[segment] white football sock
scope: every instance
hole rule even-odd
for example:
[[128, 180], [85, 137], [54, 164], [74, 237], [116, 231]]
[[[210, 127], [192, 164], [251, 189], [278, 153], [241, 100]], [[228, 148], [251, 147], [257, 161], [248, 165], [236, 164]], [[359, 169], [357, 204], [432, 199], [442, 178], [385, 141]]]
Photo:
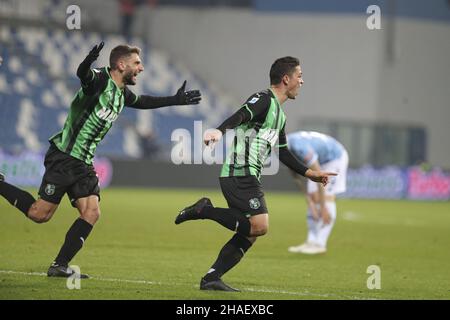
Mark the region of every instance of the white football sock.
[[326, 248], [328, 238], [331, 233], [333, 227], [336, 219], [336, 202], [332, 201], [326, 201], [325, 205], [331, 217], [331, 220], [329, 224], [325, 224], [324, 225], [323, 220], [320, 220], [317, 233], [317, 239], [316, 243], [322, 247]]
[[307, 217], [308, 232], [307, 239], [307, 243], [317, 243], [318, 232], [319, 228], [318, 221], [313, 220], [313, 216], [310, 208], [308, 208]]

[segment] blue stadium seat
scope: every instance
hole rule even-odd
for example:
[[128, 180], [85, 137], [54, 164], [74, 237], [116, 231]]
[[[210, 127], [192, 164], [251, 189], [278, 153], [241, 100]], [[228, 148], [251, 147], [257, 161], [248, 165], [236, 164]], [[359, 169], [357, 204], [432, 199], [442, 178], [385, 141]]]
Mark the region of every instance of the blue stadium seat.
[[[3, 151], [14, 152], [37, 147], [33, 139], [37, 140], [43, 153], [47, 147], [49, 137], [60, 129], [67, 113], [70, 102], [79, 87], [79, 81], [76, 75], [76, 69], [83, 58], [95, 44], [102, 40], [107, 44], [95, 67], [106, 65], [109, 57], [105, 54], [118, 44], [127, 42], [122, 36], [110, 35], [103, 37], [97, 33], [66, 32], [41, 28], [2, 26], [0, 41], [5, 44], [0, 53], [5, 60], [0, 70], [0, 147]], [[137, 86], [131, 88], [134, 92], [158, 96], [173, 95], [184, 80], [188, 80], [188, 89], [201, 89], [204, 101], [198, 106], [184, 106], [165, 108], [149, 111], [139, 111], [125, 108], [121, 115], [98, 149], [98, 155], [121, 157], [138, 157], [141, 153], [136, 135], [140, 130], [151, 131], [159, 138], [159, 144], [170, 150], [171, 144], [171, 133], [178, 128], [185, 128], [193, 133], [193, 120], [201, 120], [216, 125], [224, 117], [230, 113], [233, 108], [222, 95], [217, 93], [187, 69], [175, 63], [165, 54], [147, 45], [140, 39], [134, 39], [133, 43], [142, 49], [142, 59], [146, 70], [139, 77]], [[31, 121], [26, 120], [26, 116], [31, 116]], [[150, 115], [139, 112], [150, 112]], [[145, 121], [141, 117], [148, 117]]]

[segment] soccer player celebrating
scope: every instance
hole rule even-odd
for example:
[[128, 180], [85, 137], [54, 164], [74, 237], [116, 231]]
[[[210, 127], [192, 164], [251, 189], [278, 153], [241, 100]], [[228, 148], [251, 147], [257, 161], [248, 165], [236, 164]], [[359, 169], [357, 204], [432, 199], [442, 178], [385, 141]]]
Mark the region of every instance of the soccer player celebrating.
[[187, 220], [206, 219], [213, 220], [232, 231], [236, 232], [220, 251], [217, 259], [207, 273], [200, 281], [200, 290], [207, 290], [238, 291], [224, 283], [221, 279], [223, 275], [237, 264], [259, 236], [266, 234], [268, 230], [269, 219], [266, 204], [260, 182], [261, 171], [265, 161], [271, 152], [272, 148], [278, 148], [280, 161], [297, 173], [319, 183], [326, 185], [330, 176], [337, 174], [329, 172], [314, 171], [302, 165], [288, 150], [285, 132], [285, 126], [286, 118], [281, 106], [287, 99], [295, 99], [301, 86], [303, 85], [302, 72], [298, 59], [293, 57], [285, 57], [277, 59], [272, 65], [270, 72], [270, 88], [252, 95], [238, 111], [225, 121], [216, 129], [208, 130], [203, 138], [206, 145], [210, 145], [220, 140], [225, 133], [227, 129], [235, 129], [236, 134], [230, 154], [223, 166], [220, 177], [220, 185], [224, 196], [227, 201], [229, 208], [215, 208], [208, 198], [202, 198], [193, 205], [182, 210], [176, 218], [175, 223], [179, 224]]
[[[105, 43], [101, 42], [92, 49], [78, 68], [77, 75], [81, 81], [81, 87], [72, 101], [69, 113], [62, 130], [49, 139], [50, 146], [45, 156], [45, 171], [39, 191], [37, 201], [31, 194], [5, 182], [4, 176], [0, 174], [0, 194], [29, 218], [38, 224], [49, 221], [55, 212], [63, 196], [66, 192], [73, 207], [78, 209], [80, 216], [68, 230], [63, 244], [56, 258], [47, 271], [48, 277], [69, 277], [75, 272], [67, 265], [82, 247], [100, 215], [100, 192], [97, 176], [93, 166], [93, 160], [97, 146], [105, 136], [125, 106], [137, 109], [152, 109], [174, 105], [198, 104], [202, 97], [198, 90], [185, 92], [186, 80], [174, 96], [160, 97], [134, 94], [127, 86], [136, 84], [138, 74], [144, 70], [140, 57], [140, 48], [124, 45], [117, 46], [110, 52], [110, 67], [91, 70], [90, 66], [97, 59]], [[86, 278], [87, 274], [80, 277]]]
[[[348, 166], [348, 153], [342, 144], [332, 137], [318, 132], [298, 131], [287, 135], [288, 146], [291, 152], [295, 155], [307, 166], [315, 170], [321, 170], [321, 168], [339, 173], [326, 187], [308, 180], [307, 185], [307, 196], [308, 212], [307, 216], [308, 232], [306, 243], [296, 246], [292, 246], [288, 248], [288, 252], [308, 254], [316, 254], [325, 253], [328, 239], [334, 225], [336, 217], [336, 194], [342, 193], [346, 191], [346, 174]], [[294, 177], [297, 183], [301, 184], [300, 178], [297, 173], [293, 172]]]

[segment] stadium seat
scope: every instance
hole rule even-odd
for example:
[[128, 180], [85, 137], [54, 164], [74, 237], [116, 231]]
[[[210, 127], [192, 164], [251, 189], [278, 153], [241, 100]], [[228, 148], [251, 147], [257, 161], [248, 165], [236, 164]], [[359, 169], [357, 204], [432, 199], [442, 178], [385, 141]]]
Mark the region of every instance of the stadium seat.
[[[76, 75], [76, 70], [83, 57], [88, 53], [91, 47], [102, 40], [107, 44], [95, 67], [107, 65], [109, 58], [107, 54], [115, 45], [126, 42], [124, 38], [118, 35], [109, 35], [102, 37], [99, 33], [89, 32], [69, 32], [32, 27], [15, 27], [1, 26], [0, 39], [5, 45], [0, 53], [5, 60], [0, 70], [0, 123], [1, 127], [0, 144], [3, 151], [10, 152], [29, 149], [35, 150], [39, 146], [41, 153], [47, 148], [47, 139], [61, 128], [74, 94], [79, 88], [79, 81]], [[193, 120], [203, 121], [205, 125], [217, 126], [221, 119], [232, 112], [233, 107], [225, 96], [197, 77], [188, 69], [172, 61], [168, 55], [145, 44], [142, 39], [136, 38], [131, 43], [142, 48], [142, 59], [146, 70], [139, 76], [137, 85], [131, 88], [135, 92], [158, 96], [173, 95], [184, 80], [188, 80], [188, 89], [201, 89], [203, 99], [200, 106], [184, 106], [158, 109], [151, 111], [139, 111], [125, 108], [121, 115], [98, 149], [98, 155], [124, 157], [138, 157], [142, 154], [137, 137], [139, 131], [152, 131], [157, 137], [161, 146], [171, 149], [171, 133], [178, 128], [185, 128], [193, 133]], [[31, 122], [26, 120], [25, 115], [33, 116]]]

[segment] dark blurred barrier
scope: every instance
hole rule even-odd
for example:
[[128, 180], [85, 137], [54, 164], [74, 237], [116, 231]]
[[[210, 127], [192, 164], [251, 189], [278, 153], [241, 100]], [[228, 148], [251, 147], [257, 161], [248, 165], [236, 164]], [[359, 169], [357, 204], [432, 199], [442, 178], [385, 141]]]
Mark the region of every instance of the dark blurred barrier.
[[[122, 160], [112, 160], [114, 171], [111, 186], [128, 186], [174, 188], [211, 188], [220, 190], [218, 179], [222, 165], [175, 165], [170, 163], [156, 162], [149, 160], [132, 161]], [[297, 188], [287, 169], [282, 167], [277, 175], [267, 176], [262, 177], [263, 188], [267, 190], [272, 190], [295, 191]]]
[[[341, 197], [350, 198], [383, 199], [443, 200], [450, 200], [450, 175], [439, 168], [429, 168], [425, 170], [420, 167], [410, 167], [404, 168], [393, 166], [377, 168], [367, 166], [357, 169], [349, 169], [347, 176], [347, 192]], [[218, 179], [221, 167], [220, 165], [176, 165], [169, 163], [153, 162], [149, 160], [133, 161], [117, 160], [112, 162], [114, 169], [111, 185], [115, 186], [175, 188], [211, 188], [215, 190], [220, 190]], [[286, 167], [281, 166], [277, 175], [262, 176], [263, 190], [294, 191], [299, 190]]]
[[[370, 166], [366, 166], [356, 169], [349, 169], [347, 173], [347, 191], [340, 196], [344, 198], [387, 199], [438, 200], [450, 200], [450, 173], [444, 171], [440, 168], [425, 164], [421, 166], [404, 167], [386, 166], [377, 168]], [[106, 158], [95, 158], [95, 168], [99, 177], [100, 185], [103, 189], [109, 185], [115, 187], [185, 188], [196, 188], [220, 190], [218, 179], [221, 169], [221, 165], [177, 165], [167, 162], [157, 162], [150, 160], [110, 160]], [[43, 162], [43, 155], [28, 152], [18, 155], [10, 155], [0, 152], [0, 171], [4, 173], [8, 182], [12, 184], [27, 187], [39, 187], [44, 171]], [[278, 173], [274, 175], [265, 175], [261, 177], [264, 190], [291, 191], [297, 191], [298, 188], [286, 167], [280, 166]]]
[[[11, 154], [5, 153], [0, 150], [0, 170], [6, 177], [6, 181], [14, 185], [25, 187], [39, 187], [41, 183], [42, 177], [45, 171], [44, 162], [44, 154], [35, 153], [28, 151], [17, 154]], [[96, 157], [94, 165], [99, 181], [100, 187], [104, 188], [109, 186], [113, 173], [113, 167], [110, 160], [104, 157]]]

